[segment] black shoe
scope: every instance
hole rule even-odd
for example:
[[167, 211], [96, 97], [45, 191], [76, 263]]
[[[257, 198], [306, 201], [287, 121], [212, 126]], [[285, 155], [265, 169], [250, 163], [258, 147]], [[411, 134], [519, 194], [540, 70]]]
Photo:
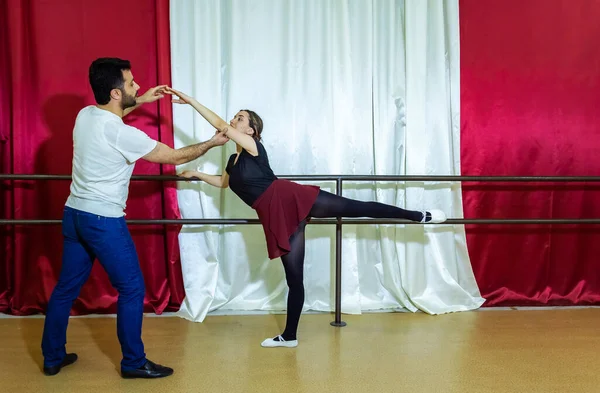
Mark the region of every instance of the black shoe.
[[169, 376], [173, 374], [174, 370], [171, 368], [156, 364], [149, 360], [147, 360], [146, 364], [139, 368], [134, 370], [121, 370], [121, 374], [123, 378], [160, 378]]
[[45, 375], [50, 376], [55, 375], [60, 372], [61, 368], [62, 368], [69, 365], [74, 363], [78, 358], [77, 354], [73, 353], [69, 353], [71, 354], [67, 354], [63, 360], [60, 365], [48, 367], [44, 367], [43, 371]]

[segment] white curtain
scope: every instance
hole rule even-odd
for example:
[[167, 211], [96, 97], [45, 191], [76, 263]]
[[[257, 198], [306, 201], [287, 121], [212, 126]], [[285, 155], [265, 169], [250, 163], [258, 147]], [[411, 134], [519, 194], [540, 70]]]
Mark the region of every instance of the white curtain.
[[[427, 175], [460, 174], [458, 0], [220, 0], [179, 0], [171, 2], [172, 86], [190, 94], [228, 121], [239, 109], [254, 109], [264, 120], [264, 143], [276, 175], [329, 174]], [[466, 247], [464, 227], [450, 225], [344, 225], [343, 232], [342, 312], [353, 313], [369, 310], [420, 310], [432, 314], [476, 309], [483, 303], [472, 271]], [[179, 237], [186, 297], [178, 315], [201, 322], [209, 311], [245, 313], [252, 310], [285, 310], [287, 290], [281, 260], [268, 260], [262, 227], [258, 225], [223, 226], [184, 226]], [[344, 196], [361, 200], [373, 200], [415, 210], [439, 207], [451, 217], [463, 217], [460, 184], [440, 183], [357, 182], [344, 184]], [[308, 225], [305, 266], [306, 310], [331, 311], [334, 305], [335, 226]], [[221, 190], [202, 183], [180, 183], [178, 194], [183, 218], [256, 218], [256, 213], [229, 190]], [[215, 130], [189, 107], [174, 105], [176, 148], [209, 139]], [[180, 166], [180, 170], [196, 168], [210, 174], [220, 174], [235, 145], [231, 142], [223, 148], [215, 148], [195, 162]], [[333, 193], [335, 184], [311, 182]]]

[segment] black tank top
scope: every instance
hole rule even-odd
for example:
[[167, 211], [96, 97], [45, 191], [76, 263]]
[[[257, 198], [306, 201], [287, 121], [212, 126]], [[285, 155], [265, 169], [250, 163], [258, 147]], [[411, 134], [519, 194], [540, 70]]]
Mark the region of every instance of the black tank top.
[[229, 175], [229, 186], [233, 192], [237, 195], [247, 204], [251, 207], [258, 198], [277, 178], [270, 167], [266, 150], [262, 144], [256, 141], [258, 156], [254, 157], [244, 149], [240, 154], [237, 163], [234, 164], [237, 154], [232, 154], [227, 162], [226, 170]]

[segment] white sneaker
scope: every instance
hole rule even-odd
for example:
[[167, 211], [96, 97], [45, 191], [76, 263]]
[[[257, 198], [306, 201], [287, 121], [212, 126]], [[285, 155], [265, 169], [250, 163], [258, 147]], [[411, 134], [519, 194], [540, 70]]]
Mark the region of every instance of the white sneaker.
[[280, 334], [279, 336], [278, 336], [274, 338], [269, 338], [263, 341], [261, 344], [262, 347], [286, 347], [290, 348], [297, 347], [299, 341], [295, 340], [285, 341]]
[[429, 212], [431, 216], [431, 220], [426, 222], [435, 223], [441, 223], [446, 222], [447, 218], [444, 212], [438, 209], [432, 209], [434, 210], [423, 211], [423, 218], [420, 223], [425, 223], [426, 221], [426, 213]]

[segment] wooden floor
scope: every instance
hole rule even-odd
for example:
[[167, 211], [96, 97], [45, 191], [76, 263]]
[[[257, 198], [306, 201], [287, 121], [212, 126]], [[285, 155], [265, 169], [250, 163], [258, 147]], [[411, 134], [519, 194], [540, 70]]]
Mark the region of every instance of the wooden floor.
[[43, 318], [0, 318], [0, 392], [30, 391], [43, 392], [294, 392], [408, 392], [412, 393], [471, 392], [483, 393], [492, 392], [600, 392], [600, 309], [555, 309], [550, 310], [484, 310], [436, 316], [419, 313], [368, 314], [342, 317], [349, 325], [341, 329], [329, 326], [332, 316], [327, 314], [303, 315], [300, 330], [300, 346], [294, 349], [263, 349], [259, 344], [264, 338], [280, 331], [284, 321], [284, 315], [236, 316], [211, 316], [203, 323], [193, 323], [177, 317], [146, 317], [144, 321], [144, 339], [149, 359], [175, 368], [175, 375], [161, 380], [122, 380], [118, 373], [120, 355], [114, 318], [71, 318], [69, 329], [67, 350], [79, 353], [79, 361], [51, 378], [42, 375], [40, 342]]

